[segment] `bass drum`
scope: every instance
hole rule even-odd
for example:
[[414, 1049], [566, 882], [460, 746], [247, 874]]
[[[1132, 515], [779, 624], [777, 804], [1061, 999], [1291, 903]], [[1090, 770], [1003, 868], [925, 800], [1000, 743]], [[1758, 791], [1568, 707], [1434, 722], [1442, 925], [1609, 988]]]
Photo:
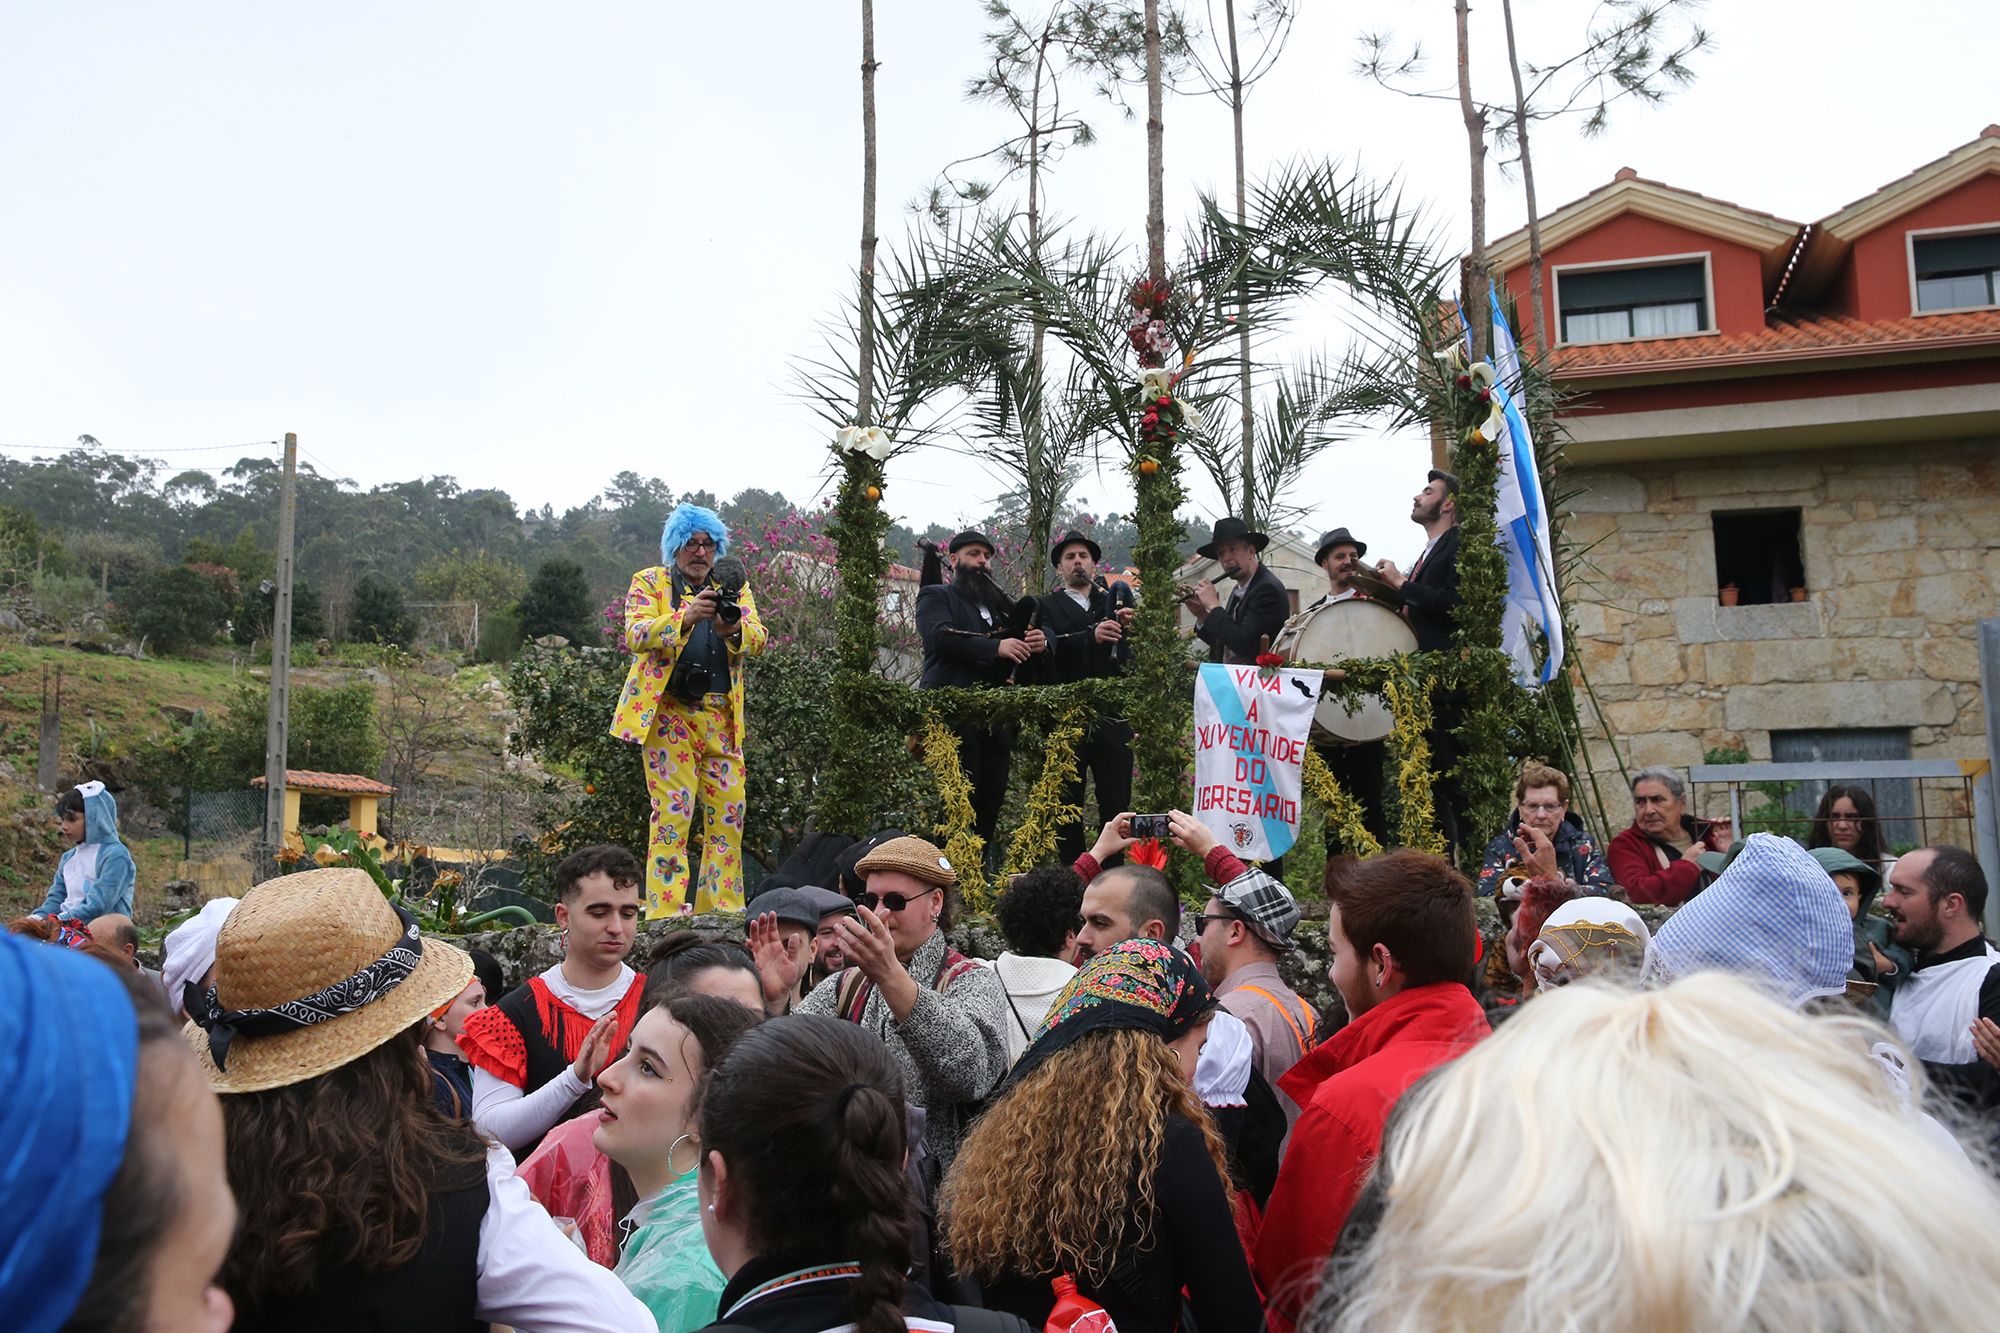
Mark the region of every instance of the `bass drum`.
[[[1345, 659], [1379, 658], [1417, 650], [1416, 638], [1404, 619], [1394, 610], [1377, 601], [1353, 598], [1305, 610], [1285, 623], [1273, 644], [1273, 651], [1283, 655], [1287, 662], [1337, 666]], [[1393, 729], [1393, 718], [1381, 696], [1368, 696], [1351, 715], [1340, 700], [1327, 697], [1319, 702], [1311, 732], [1316, 742], [1352, 745], [1386, 740]]]

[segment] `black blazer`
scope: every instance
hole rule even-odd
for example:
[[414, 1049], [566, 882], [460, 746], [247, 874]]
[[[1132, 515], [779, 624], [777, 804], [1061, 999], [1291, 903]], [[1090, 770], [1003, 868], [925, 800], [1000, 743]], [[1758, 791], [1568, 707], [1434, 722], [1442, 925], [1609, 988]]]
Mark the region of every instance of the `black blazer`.
[[933, 688], [998, 685], [1006, 681], [1014, 664], [998, 655], [999, 636], [988, 637], [999, 625], [985, 620], [973, 604], [949, 583], [920, 588], [917, 603], [917, 628], [924, 647], [924, 664], [919, 688]]
[[1415, 574], [1406, 579], [1401, 589], [1406, 617], [1416, 637], [1419, 650], [1428, 651], [1451, 648], [1455, 625], [1453, 614], [1461, 599], [1457, 558], [1461, 529], [1455, 524], [1443, 534]]
[[1224, 606], [1209, 614], [1195, 629], [1196, 636], [1210, 645], [1209, 662], [1253, 663], [1261, 651], [1264, 635], [1274, 640], [1291, 613], [1288, 590], [1275, 573], [1262, 563], [1249, 583], [1233, 592]]
[[1049, 650], [1041, 656], [1039, 679], [1049, 683], [1064, 683], [1123, 674], [1123, 665], [1113, 660], [1112, 645], [1095, 641], [1095, 625], [1115, 614], [1116, 607], [1109, 591], [1092, 585], [1088, 610], [1080, 605], [1060, 588], [1039, 598], [1039, 622], [1049, 641]]

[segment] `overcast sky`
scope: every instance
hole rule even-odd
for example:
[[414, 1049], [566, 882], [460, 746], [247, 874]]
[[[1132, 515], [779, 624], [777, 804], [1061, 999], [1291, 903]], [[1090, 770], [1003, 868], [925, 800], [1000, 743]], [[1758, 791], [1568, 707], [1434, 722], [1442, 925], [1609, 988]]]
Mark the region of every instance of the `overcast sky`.
[[[59, 451], [86, 431], [119, 452], [155, 454], [174, 466], [226, 467], [245, 444], [296, 430], [310, 462], [365, 485], [436, 473], [507, 490], [522, 505], [581, 503], [624, 468], [724, 494], [755, 484], [804, 500], [820, 489], [827, 433], [789, 394], [787, 363], [811, 352], [850, 278], [858, 236], [858, 4], [825, 0], [730, 4], [457, 2], [305, 4], [5, 0], [0, 13], [0, 451]], [[1966, 141], [1995, 119], [1992, 0], [1927, 0], [1917, 9], [1849, 0], [1807, 5], [1718, 0], [1703, 14], [1718, 41], [1694, 84], [1663, 108], [1621, 107], [1600, 140], [1549, 127], [1538, 141], [1538, 190], [1546, 211], [1608, 181], [1619, 166], [1797, 221], [1813, 220]], [[1450, 3], [1305, 3], [1278, 69], [1252, 94], [1247, 133], [1251, 173], [1295, 155], [1327, 155], [1399, 176], [1455, 243], [1465, 236], [1465, 147], [1455, 106], [1400, 99], [1353, 76], [1357, 33], [1382, 26], [1425, 40], [1434, 85], [1450, 79]], [[905, 209], [942, 165], [1001, 138], [1005, 121], [959, 96], [981, 63], [979, 0], [877, 0], [882, 231], [887, 245], [914, 223]], [[1406, 517], [1427, 446], [1365, 435], [1328, 452], [1299, 496], [1312, 530], [1345, 523], [1389, 556], [1408, 557], [1422, 540]], [[1100, 144], [1071, 154], [1048, 184], [1055, 212], [1137, 240], [1145, 207], [1143, 125], [1100, 106]], [[1166, 108], [1170, 226], [1229, 174], [1229, 118], [1217, 101], [1183, 96]], [[978, 515], [1003, 483], [964, 459], [941, 453], [897, 461], [890, 504], [914, 525]], [[1574, 47], [1592, 6], [1577, 0], [1521, 0], [1523, 55], [1543, 60]], [[1501, 97], [1499, 8], [1489, 0], [1474, 13], [1479, 83]], [[1522, 223], [1518, 185], [1492, 175], [1490, 235]], [[1079, 495], [1103, 511], [1130, 505], [1113, 480], [1087, 476]]]

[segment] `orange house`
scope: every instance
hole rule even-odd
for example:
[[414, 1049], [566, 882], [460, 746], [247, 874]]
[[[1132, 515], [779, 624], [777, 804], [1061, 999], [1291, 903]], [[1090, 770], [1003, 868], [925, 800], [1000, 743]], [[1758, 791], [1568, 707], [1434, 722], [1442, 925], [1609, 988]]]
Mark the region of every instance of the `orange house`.
[[[1802, 223], [1620, 171], [1613, 181], [1543, 219], [1544, 304], [1532, 309], [1525, 231], [1498, 240], [1489, 255], [1521, 322], [1549, 333], [1551, 371], [1569, 398], [1559, 413], [1569, 466], [1568, 537], [1591, 548], [1583, 581], [1565, 590], [1579, 631], [1574, 647], [1629, 764], [1698, 764], [1711, 749], [1744, 750], [1753, 760], [1982, 759], [1985, 755], [1976, 622], [1996, 613], [2000, 583], [2000, 125], [1816, 222]], [[1594, 759], [1607, 766], [1601, 728]]]

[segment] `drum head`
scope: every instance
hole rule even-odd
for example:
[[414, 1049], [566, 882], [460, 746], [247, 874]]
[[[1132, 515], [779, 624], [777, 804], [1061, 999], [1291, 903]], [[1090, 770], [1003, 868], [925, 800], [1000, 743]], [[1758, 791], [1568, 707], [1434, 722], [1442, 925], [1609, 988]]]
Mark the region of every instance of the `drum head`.
[[[1416, 638], [1400, 614], [1378, 602], [1353, 598], [1305, 612], [1287, 622], [1273, 648], [1286, 654], [1287, 662], [1335, 666], [1348, 659], [1380, 658], [1417, 650]], [[1314, 738], [1347, 745], [1385, 740], [1393, 729], [1393, 718], [1380, 696], [1369, 696], [1351, 715], [1339, 699], [1323, 699], [1317, 708], [1313, 729]]]

